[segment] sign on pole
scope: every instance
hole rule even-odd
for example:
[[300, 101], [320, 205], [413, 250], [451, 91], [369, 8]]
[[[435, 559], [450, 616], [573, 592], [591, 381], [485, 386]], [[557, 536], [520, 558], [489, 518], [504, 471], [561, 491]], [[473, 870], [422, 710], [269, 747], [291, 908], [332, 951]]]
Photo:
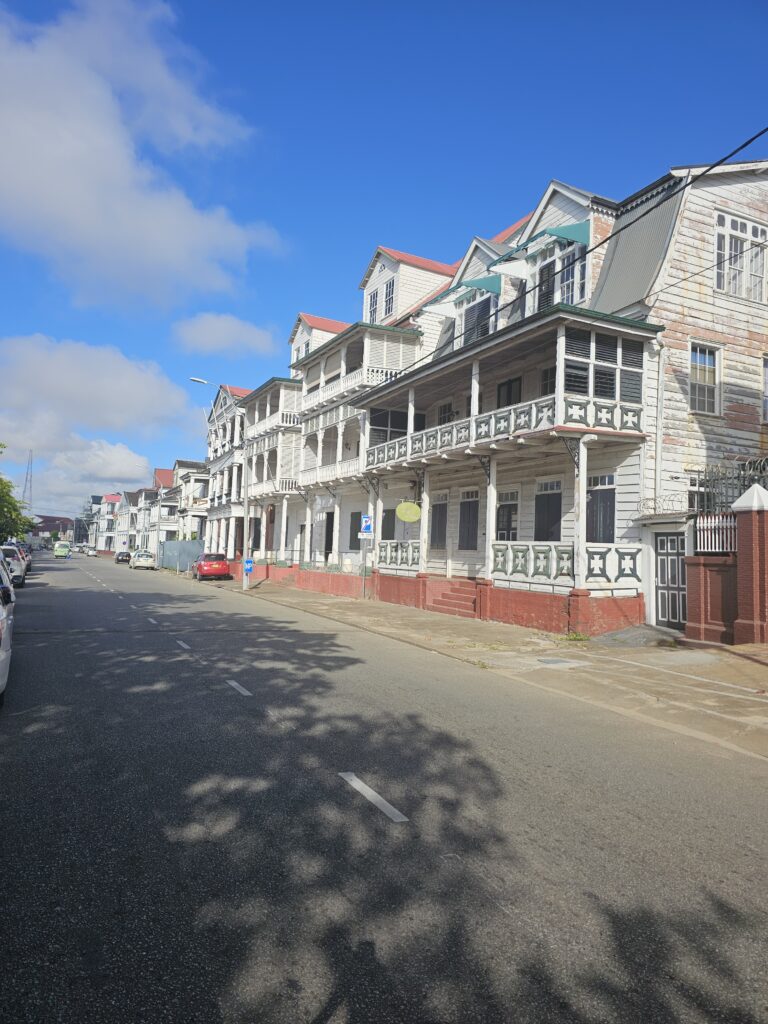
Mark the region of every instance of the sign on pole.
[[244, 573], [249, 576], [253, 570], [253, 559], [244, 559]]
[[361, 523], [360, 530], [357, 537], [362, 540], [367, 539], [373, 539], [373, 516], [369, 514], [361, 514]]

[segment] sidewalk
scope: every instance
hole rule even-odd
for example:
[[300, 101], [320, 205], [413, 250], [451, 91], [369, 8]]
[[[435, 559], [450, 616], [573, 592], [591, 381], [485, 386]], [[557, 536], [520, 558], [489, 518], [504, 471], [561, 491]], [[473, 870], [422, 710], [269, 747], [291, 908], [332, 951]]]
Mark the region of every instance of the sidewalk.
[[765, 644], [733, 648], [678, 645], [668, 633], [642, 627], [612, 636], [579, 642], [528, 628], [456, 617], [378, 602], [333, 597], [264, 580], [243, 593], [239, 580], [205, 585], [239, 593], [246, 599], [268, 602], [352, 626], [457, 659], [512, 681], [563, 695], [713, 743], [725, 749], [768, 758], [768, 648]]

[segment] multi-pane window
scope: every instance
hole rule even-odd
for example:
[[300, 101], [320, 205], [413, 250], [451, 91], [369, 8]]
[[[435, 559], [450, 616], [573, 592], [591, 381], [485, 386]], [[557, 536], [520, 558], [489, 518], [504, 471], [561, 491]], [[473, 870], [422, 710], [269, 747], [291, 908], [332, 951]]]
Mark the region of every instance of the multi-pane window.
[[717, 414], [717, 351], [713, 348], [693, 343], [691, 347], [690, 362], [690, 409], [694, 412]]
[[393, 277], [385, 283], [384, 306], [384, 316], [387, 317], [393, 313], [394, 307], [394, 297], [395, 279]]
[[444, 425], [452, 422], [454, 417], [452, 403], [449, 402], [438, 406], [437, 415], [437, 421], [438, 425]]
[[542, 369], [540, 377], [540, 396], [543, 397], [549, 395], [554, 394], [556, 389], [556, 367], [553, 366]]
[[561, 261], [560, 286], [560, 303], [574, 304], [583, 300], [585, 296], [586, 270], [586, 246], [577, 246], [565, 253]]
[[461, 493], [459, 516], [459, 550], [477, 550], [478, 542], [479, 502], [479, 490], [468, 490]]
[[430, 547], [437, 549], [445, 549], [446, 545], [447, 527], [448, 493], [443, 493], [435, 496], [431, 509], [430, 540]]
[[519, 494], [517, 490], [499, 492], [497, 500], [496, 531], [496, 539], [500, 541], [513, 541], [517, 540], [519, 501]]
[[702, 475], [698, 472], [690, 472], [689, 477], [688, 502], [688, 508], [690, 512], [705, 513], [709, 513], [715, 510], [714, 496], [712, 490], [706, 487]]
[[369, 294], [368, 322], [373, 324], [377, 322], [378, 308], [378, 288]]
[[[408, 417], [405, 411], [381, 409], [373, 408], [370, 415], [370, 445], [380, 444], [406, 435]], [[415, 413], [414, 420], [414, 431], [424, 430], [425, 425], [425, 413]]]
[[503, 408], [520, 403], [521, 399], [521, 391], [522, 379], [518, 377], [501, 382], [497, 386], [497, 408]]
[[586, 530], [586, 540], [590, 543], [613, 544], [615, 537], [615, 475], [613, 473], [588, 476]]
[[565, 389], [567, 393], [589, 396], [599, 399], [610, 400], [619, 399], [623, 402], [641, 404], [642, 398], [643, 342], [600, 333], [593, 334], [587, 330], [570, 328], [566, 331], [565, 346]]
[[561, 537], [562, 501], [561, 480], [538, 480], [535, 498], [534, 541], [550, 541], [559, 542]]
[[768, 301], [768, 282], [766, 278], [766, 248], [768, 244], [768, 227], [722, 213], [717, 213], [716, 218], [716, 252], [715, 289], [737, 296], [760, 302]]

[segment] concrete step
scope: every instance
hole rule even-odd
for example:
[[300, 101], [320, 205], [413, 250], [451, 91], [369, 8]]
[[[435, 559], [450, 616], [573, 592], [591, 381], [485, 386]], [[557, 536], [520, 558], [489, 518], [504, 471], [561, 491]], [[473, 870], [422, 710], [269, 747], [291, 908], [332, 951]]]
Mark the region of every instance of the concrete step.
[[426, 610], [444, 614], [473, 619], [476, 617], [474, 609], [468, 608], [465, 606], [454, 606], [436, 602], [432, 602], [426, 606]]
[[443, 598], [435, 598], [428, 602], [427, 607], [452, 612], [465, 611], [473, 615], [475, 611], [475, 606], [474, 602], [459, 601], [459, 600]]

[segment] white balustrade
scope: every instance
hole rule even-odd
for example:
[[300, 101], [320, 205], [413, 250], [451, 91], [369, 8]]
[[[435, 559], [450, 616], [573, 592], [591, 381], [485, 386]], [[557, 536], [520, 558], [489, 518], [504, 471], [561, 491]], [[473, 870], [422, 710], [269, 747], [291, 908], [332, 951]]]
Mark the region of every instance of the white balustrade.
[[377, 564], [380, 571], [387, 573], [414, 575], [418, 572], [420, 556], [420, 542], [416, 540], [403, 541], [391, 540], [382, 540], [377, 543], [376, 556]]
[[696, 553], [705, 554], [720, 554], [736, 552], [737, 548], [736, 514], [732, 512], [701, 514], [696, 515], [695, 528], [695, 547]]
[[350, 373], [344, 375], [310, 393], [304, 395], [302, 399], [302, 409], [306, 410], [318, 405], [333, 400], [336, 396], [365, 388], [377, 386], [398, 375], [401, 371], [379, 367], [359, 367]]
[[[508, 585], [527, 584], [534, 588], [558, 590], [570, 590], [574, 583], [574, 547], [572, 543], [524, 541], [493, 541], [492, 546], [492, 579]], [[587, 544], [584, 573], [584, 584], [587, 589], [599, 591], [629, 590], [638, 591], [641, 585], [641, 546], [636, 541], [609, 545]]]

